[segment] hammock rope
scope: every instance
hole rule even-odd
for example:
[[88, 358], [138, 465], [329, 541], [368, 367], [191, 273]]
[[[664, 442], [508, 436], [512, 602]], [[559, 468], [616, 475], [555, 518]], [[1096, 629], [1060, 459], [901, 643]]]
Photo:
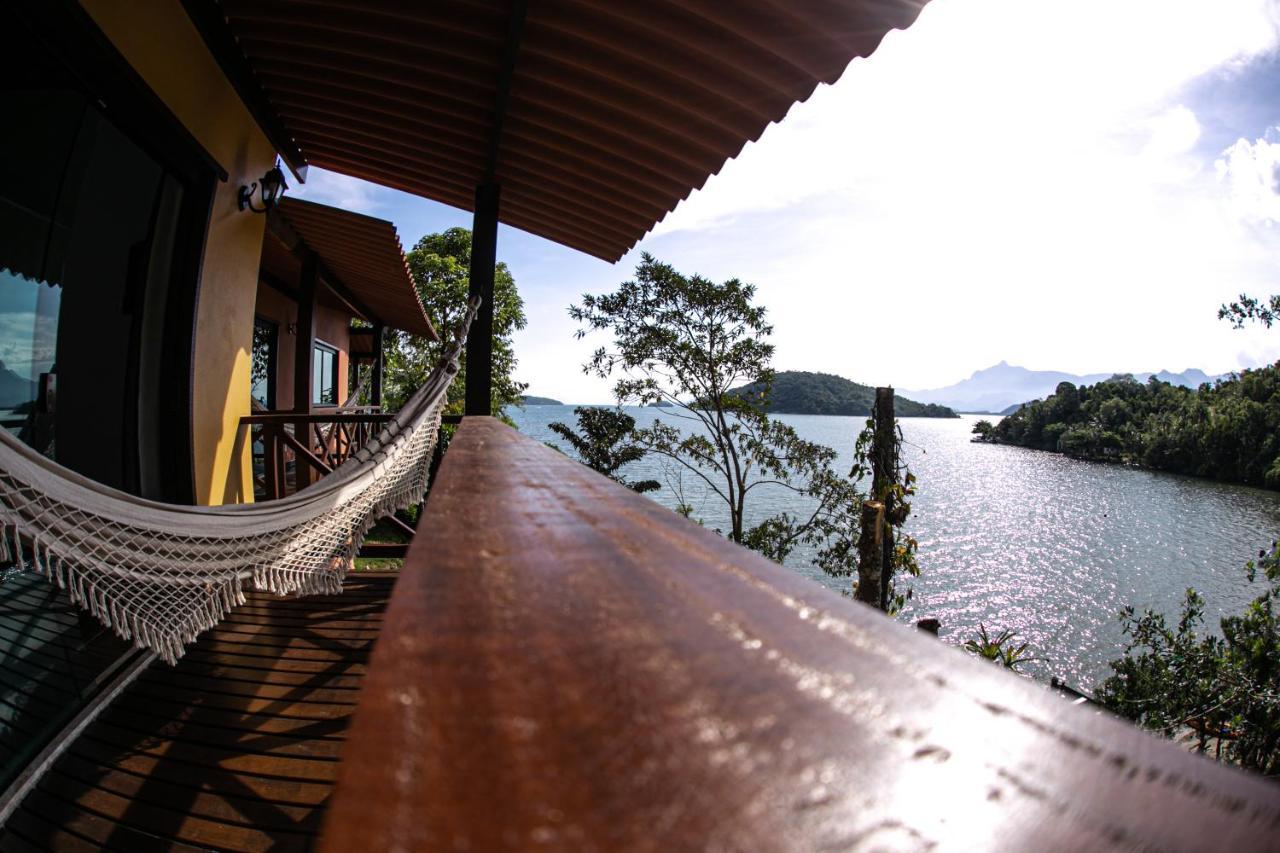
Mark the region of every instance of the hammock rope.
[[377, 435], [329, 474], [291, 496], [264, 503], [204, 507], [172, 505], [139, 498], [95, 482], [61, 466], [0, 429], [0, 558], [42, 573], [118, 635], [174, 664], [188, 644], [245, 601], [244, 584], [279, 595], [336, 594], [365, 536], [379, 518], [420, 502], [427, 486], [429, 468], [447, 398], [479, 300], [473, 298], [451, 344], [423, 385]]

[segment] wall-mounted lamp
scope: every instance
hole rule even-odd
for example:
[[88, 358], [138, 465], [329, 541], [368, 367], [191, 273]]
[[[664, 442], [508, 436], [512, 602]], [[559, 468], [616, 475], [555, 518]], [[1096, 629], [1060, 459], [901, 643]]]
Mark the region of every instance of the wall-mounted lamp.
[[[277, 206], [287, 186], [283, 173], [279, 167], [275, 166], [267, 171], [260, 180], [247, 186], [242, 186], [239, 191], [238, 201], [240, 210], [248, 209], [257, 213], [265, 213]], [[262, 207], [255, 206], [253, 202], [254, 192], [260, 190]]]

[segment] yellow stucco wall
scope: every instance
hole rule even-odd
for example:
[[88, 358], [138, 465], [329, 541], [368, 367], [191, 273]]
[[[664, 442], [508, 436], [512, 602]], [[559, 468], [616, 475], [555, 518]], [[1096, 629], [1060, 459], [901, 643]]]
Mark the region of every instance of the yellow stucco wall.
[[218, 184], [205, 249], [197, 312], [193, 406], [193, 438], [197, 501], [206, 505], [252, 500], [249, 453], [239, 430], [239, 418], [248, 414], [253, 317], [265, 218], [237, 210], [238, 188], [257, 179], [273, 164], [276, 153], [220, 70], [178, 0], [81, 0], [82, 6], [147, 83], [229, 174], [228, 181]]

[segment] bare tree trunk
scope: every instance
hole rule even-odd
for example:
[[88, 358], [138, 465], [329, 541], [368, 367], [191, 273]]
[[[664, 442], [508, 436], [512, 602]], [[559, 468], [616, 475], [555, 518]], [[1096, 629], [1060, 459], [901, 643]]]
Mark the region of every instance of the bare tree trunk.
[[881, 598], [884, 516], [884, 506], [880, 501], [868, 500], [862, 503], [860, 536], [858, 543], [858, 569], [857, 584], [854, 592], [857, 600], [879, 607]]
[[894, 390], [890, 387], [878, 387], [876, 391], [872, 453], [873, 480], [872, 485], [872, 497], [883, 504], [883, 516], [881, 540], [881, 580], [879, 588], [880, 595], [878, 605], [881, 610], [888, 611], [893, 569], [894, 539], [891, 533], [891, 522], [895, 508], [892, 488], [896, 480], [897, 463], [896, 428], [894, 409]]

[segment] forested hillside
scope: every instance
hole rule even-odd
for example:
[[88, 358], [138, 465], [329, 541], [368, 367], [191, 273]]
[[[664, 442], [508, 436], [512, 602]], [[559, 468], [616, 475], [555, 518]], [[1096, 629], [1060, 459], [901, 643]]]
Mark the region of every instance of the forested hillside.
[[[811, 372], [787, 371], [776, 374], [771, 390], [763, 404], [764, 410], [771, 413], [809, 414], [865, 416], [870, 414], [875, 398], [875, 389], [835, 375]], [[896, 395], [895, 408], [897, 417], [934, 417], [949, 418], [958, 417], [955, 412], [945, 406], [922, 404]], [[732, 390], [728, 393], [754, 400], [761, 400], [763, 388], [759, 383], [752, 383]]]
[[1000, 421], [991, 433], [992, 441], [1060, 452], [1087, 459], [1122, 461], [1150, 468], [1280, 489], [1280, 363], [1192, 389], [1179, 387], [1154, 378], [1143, 384], [1124, 374], [1090, 386], [1079, 387], [1064, 381], [1048, 399], [1035, 401]]

